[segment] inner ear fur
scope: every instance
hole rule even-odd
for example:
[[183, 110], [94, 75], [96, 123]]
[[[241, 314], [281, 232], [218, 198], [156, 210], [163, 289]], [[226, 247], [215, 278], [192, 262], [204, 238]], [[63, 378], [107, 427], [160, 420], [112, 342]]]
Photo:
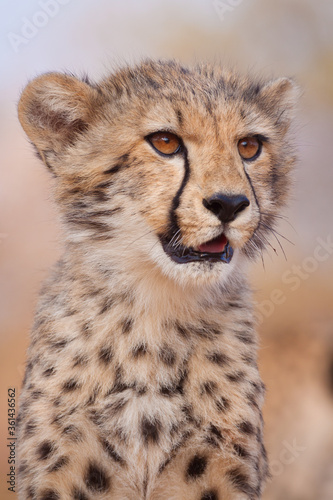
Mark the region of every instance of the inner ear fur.
[[101, 97], [98, 90], [72, 76], [56, 73], [49, 73], [40, 76], [29, 83], [22, 93], [18, 107], [18, 114], [20, 122], [24, 130], [43, 158], [44, 150], [60, 151], [75, 141], [76, 137], [85, 131], [93, 121]]
[[276, 121], [276, 125], [280, 125], [283, 129], [287, 130], [294, 116], [296, 106], [301, 94], [299, 86], [290, 78], [284, 77], [270, 81], [264, 85], [260, 92], [262, 101], [264, 102], [265, 109], [269, 112], [270, 115], [274, 117]]

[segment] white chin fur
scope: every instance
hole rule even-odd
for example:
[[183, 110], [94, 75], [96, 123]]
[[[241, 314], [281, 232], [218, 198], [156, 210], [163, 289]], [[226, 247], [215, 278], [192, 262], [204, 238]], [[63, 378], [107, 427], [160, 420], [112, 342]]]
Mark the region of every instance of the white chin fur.
[[[140, 281], [158, 274], [175, 283], [182, 288], [218, 283], [226, 286], [228, 280], [237, 276], [245, 260], [240, 250], [235, 249], [230, 263], [218, 262], [213, 263], [205, 261], [180, 264], [173, 261], [164, 251], [159, 239], [156, 234], [147, 231], [147, 227], [143, 224], [134, 225], [127, 223], [127, 234], [132, 235], [130, 241], [123, 237], [123, 227], [119, 227], [119, 240], [116, 236], [110, 242], [94, 245], [94, 250], [86, 257], [96, 264], [101, 265], [106, 269], [114, 267], [114, 262], [119, 262], [120, 257], [122, 261], [122, 270], [129, 280]], [[87, 240], [87, 236], [82, 234], [75, 238], [71, 234], [71, 240], [81, 241], [82, 247]]]
[[239, 262], [241, 256], [239, 251], [235, 250], [230, 263], [201, 261], [203, 262], [175, 263], [164, 251], [162, 245], [159, 243], [155, 245], [150, 254], [151, 259], [158, 267], [166, 277], [175, 281], [182, 286], [197, 284], [199, 285], [217, 282], [224, 284], [232, 275], [234, 271], [238, 268]]

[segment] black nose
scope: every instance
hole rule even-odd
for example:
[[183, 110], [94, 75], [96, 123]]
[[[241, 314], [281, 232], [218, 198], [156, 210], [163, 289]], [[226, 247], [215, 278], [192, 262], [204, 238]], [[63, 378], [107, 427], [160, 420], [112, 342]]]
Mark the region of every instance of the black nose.
[[219, 193], [217, 193], [207, 200], [203, 198], [203, 205], [217, 216], [220, 221], [225, 223], [233, 221], [238, 215], [242, 211], [247, 207], [250, 203], [247, 197], [243, 195], [230, 195], [230, 196]]

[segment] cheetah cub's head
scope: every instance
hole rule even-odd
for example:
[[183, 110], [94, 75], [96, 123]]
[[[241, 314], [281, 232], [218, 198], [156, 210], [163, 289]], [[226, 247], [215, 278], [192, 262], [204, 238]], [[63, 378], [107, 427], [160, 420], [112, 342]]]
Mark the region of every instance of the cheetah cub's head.
[[260, 253], [265, 245], [281, 206], [285, 201], [288, 185], [288, 174], [295, 160], [287, 135], [298, 90], [292, 80], [285, 78], [270, 81], [253, 81], [217, 66], [202, 65], [189, 70], [174, 62], [156, 62], [148, 61], [136, 67], [120, 70], [97, 85], [67, 75], [51, 73], [34, 79], [24, 90], [19, 105], [19, 116], [22, 126], [37, 149], [39, 155], [56, 178], [56, 196], [66, 228], [67, 241], [106, 269], [114, 267], [122, 260], [122, 270], [134, 273], [144, 273], [158, 270], [176, 280], [224, 279], [247, 258]]

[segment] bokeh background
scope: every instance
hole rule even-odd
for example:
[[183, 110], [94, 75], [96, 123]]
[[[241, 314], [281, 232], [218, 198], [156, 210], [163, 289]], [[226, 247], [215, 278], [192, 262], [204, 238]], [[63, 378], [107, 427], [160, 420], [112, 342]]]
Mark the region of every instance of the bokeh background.
[[269, 76], [287, 75], [295, 77], [303, 89], [295, 130], [299, 161], [295, 176], [293, 197], [278, 230], [286, 259], [278, 241], [272, 239], [273, 248], [265, 254], [265, 269], [260, 261], [252, 270], [251, 277], [256, 293], [261, 340], [260, 367], [267, 386], [265, 413], [267, 446], [271, 462], [272, 477], [267, 486], [265, 500], [333, 500], [333, 230], [332, 226], [333, 194], [332, 148], [333, 144], [333, 3], [327, 0], [171, 0], [160, 0], [0, 0], [0, 148], [1, 156], [0, 179], [0, 366], [1, 382], [0, 407], [0, 498], [4, 500], [17, 498], [7, 490], [7, 389], [14, 388], [19, 392], [24, 367], [25, 355], [37, 292], [48, 268], [59, 255], [59, 226], [50, 195], [50, 177], [36, 158], [17, 120], [16, 109], [19, 94], [29, 79], [49, 70], [67, 70], [82, 75], [85, 71], [94, 79], [98, 79], [120, 64], [137, 61], [143, 57], [166, 58], [175, 57], [185, 63], [203, 60], [219, 61]]

